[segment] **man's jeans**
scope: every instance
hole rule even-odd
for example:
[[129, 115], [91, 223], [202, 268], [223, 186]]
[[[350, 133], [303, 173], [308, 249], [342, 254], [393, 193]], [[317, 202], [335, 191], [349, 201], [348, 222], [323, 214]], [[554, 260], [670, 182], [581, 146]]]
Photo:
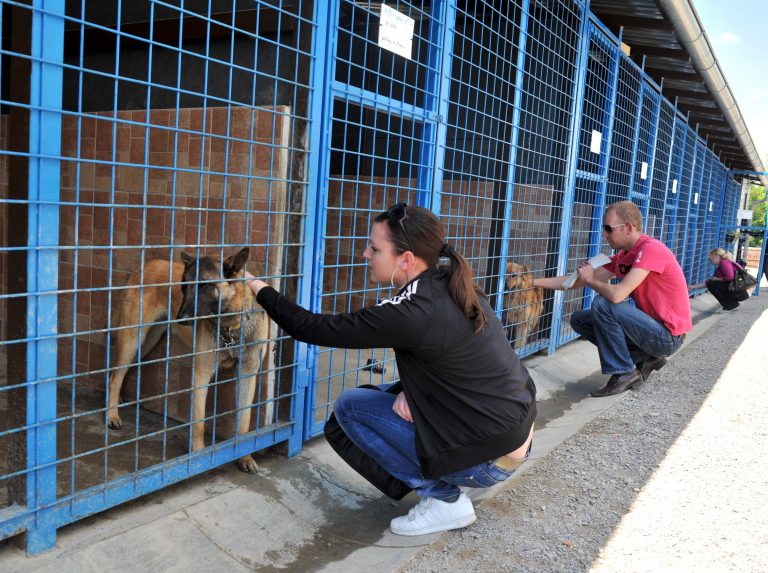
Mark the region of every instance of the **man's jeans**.
[[492, 460], [437, 479], [422, 478], [415, 442], [415, 425], [403, 419], [392, 410], [396, 395], [379, 389], [365, 388], [354, 388], [342, 392], [334, 406], [334, 412], [337, 420], [348, 437], [367, 454], [374, 459], [388, 472], [414, 489], [419, 496], [451, 501], [462, 492], [459, 487], [485, 488], [503, 482], [513, 474], [496, 466]]
[[665, 357], [674, 354], [682, 345], [685, 335], [672, 336], [666, 327], [627, 301], [612, 303], [600, 295], [596, 295], [590, 309], [575, 312], [571, 317], [571, 327], [579, 334], [597, 346], [603, 374], [620, 374], [633, 371], [637, 363], [650, 357]]

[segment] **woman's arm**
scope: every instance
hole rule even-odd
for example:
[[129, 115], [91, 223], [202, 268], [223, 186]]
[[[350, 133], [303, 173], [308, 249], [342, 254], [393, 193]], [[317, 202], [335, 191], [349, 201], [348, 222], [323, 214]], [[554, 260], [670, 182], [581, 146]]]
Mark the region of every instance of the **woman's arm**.
[[312, 313], [280, 294], [266, 283], [246, 273], [246, 284], [254, 293], [258, 302], [272, 319], [290, 336], [300, 341], [322, 346], [346, 348], [407, 348], [417, 346], [421, 341], [428, 326], [431, 307], [424, 296], [415, 301], [416, 296], [406, 293], [390, 302], [386, 301], [354, 312], [339, 314]]

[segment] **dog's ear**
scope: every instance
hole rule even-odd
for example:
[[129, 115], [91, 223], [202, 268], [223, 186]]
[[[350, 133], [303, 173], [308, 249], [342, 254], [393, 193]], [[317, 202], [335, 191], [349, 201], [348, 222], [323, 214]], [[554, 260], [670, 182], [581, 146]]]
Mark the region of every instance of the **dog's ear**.
[[195, 261], [195, 257], [183, 251], [180, 254], [183, 263], [188, 267]]
[[226, 259], [223, 264], [223, 273], [225, 278], [232, 278], [242, 269], [250, 254], [250, 247], [245, 247], [239, 251]]

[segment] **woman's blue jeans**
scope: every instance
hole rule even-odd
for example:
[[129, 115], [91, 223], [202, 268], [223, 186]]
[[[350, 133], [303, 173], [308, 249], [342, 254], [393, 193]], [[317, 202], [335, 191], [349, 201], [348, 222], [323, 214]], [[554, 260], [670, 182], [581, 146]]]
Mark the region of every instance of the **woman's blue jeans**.
[[353, 388], [343, 392], [336, 401], [334, 411], [337, 420], [348, 437], [367, 454], [378, 462], [386, 471], [415, 490], [419, 496], [452, 501], [460, 494], [460, 487], [484, 488], [503, 482], [513, 474], [496, 466], [495, 459], [437, 479], [422, 478], [415, 442], [415, 425], [403, 419], [392, 410], [396, 395], [377, 388]]
[[650, 357], [665, 357], [674, 354], [682, 345], [685, 335], [673, 336], [664, 325], [658, 322], [626, 300], [619, 303], [612, 303], [600, 295], [596, 295], [590, 309], [574, 312], [570, 320], [572, 328], [579, 334], [597, 346], [603, 374], [620, 374], [634, 371], [637, 363]]

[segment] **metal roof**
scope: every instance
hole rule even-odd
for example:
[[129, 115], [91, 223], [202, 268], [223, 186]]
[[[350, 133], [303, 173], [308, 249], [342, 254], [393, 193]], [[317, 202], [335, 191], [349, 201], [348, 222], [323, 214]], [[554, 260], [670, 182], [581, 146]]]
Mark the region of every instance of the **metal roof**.
[[662, 89], [663, 95], [677, 106], [681, 112], [689, 117], [689, 123], [727, 167], [734, 170], [765, 171], [740, 111], [712, 49], [691, 0], [591, 0], [590, 7], [595, 16], [617, 36], [623, 26], [622, 41], [630, 47], [630, 57], [641, 66], [645, 60], [644, 70]]

